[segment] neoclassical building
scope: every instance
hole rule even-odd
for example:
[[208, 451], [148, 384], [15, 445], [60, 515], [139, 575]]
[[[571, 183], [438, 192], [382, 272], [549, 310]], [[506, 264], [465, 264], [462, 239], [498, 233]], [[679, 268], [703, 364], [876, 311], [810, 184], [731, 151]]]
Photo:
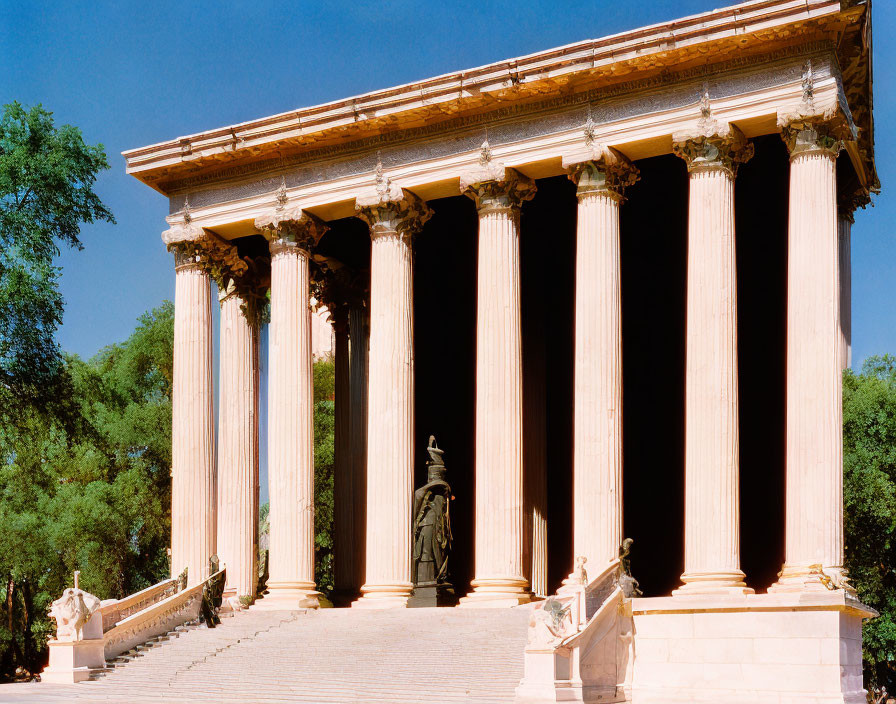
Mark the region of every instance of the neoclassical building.
[[[423, 472], [425, 439], [434, 432], [443, 448], [455, 495], [453, 577], [463, 607], [515, 607], [575, 585], [575, 559], [597, 576], [616, 560], [624, 537], [633, 537], [632, 564], [646, 596], [623, 600], [633, 629], [635, 701], [696, 701], [691, 685], [709, 693], [725, 668], [706, 653], [735, 641], [778, 644], [780, 671], [744, 669], [755, 655], [729, 655], [747, 689], [769, 693], [793, 677], [819, 683], [819, 701], [861, 701], [860, 621], [872, 613], [856, 600], [843, 567], [841, 373], [850, 357], [850, 229], [855, 214], [878, 188], [873, 145], [870, 2], [858, 0], [753, 0], [733, 7], [126, 151], [127, 172], [170, 199], [164, 242], [174, 253], [176, 289], [173, 444], [172, 571], [201, 581], [213, 553], [226, 564], [228, 594], [255, 597], [258, 497], [259, 327], [269, 324], [267, 473], [270, 493], [269, 591], [256, 608], [316, 607], [312, 414], [311, 296], [326, 304], [334, 322], [336, 374], [335, 602], [358, 608], [404, 608], [411, 592], [411, 499]], [[212, 346], [212, 283], [220, 304], [219, 413], [215, 427]]]

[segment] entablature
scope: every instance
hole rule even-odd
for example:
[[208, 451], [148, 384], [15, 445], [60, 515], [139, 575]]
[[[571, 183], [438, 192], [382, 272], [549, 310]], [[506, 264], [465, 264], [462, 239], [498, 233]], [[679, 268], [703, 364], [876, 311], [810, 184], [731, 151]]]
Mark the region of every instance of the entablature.
[[807, 45], [787, 48], [768, 56], [679, 72], [660, 83], [644, 81], [530, 105], [530, 111], [519, 109], [489, 114], [490, 120], [475, 121], [459, 118], [456, 122], [439, 125], [440, 130], [405, 130], [403, 141], [363, 141], [337, 149], [329, 149], [255, 178], [232, 173], [227, 180], [188, 179], [170, 198], [170, 224], [178, 223], [187, 208], [194, 223], [228, 239], [258, 233], [253, 221], [283, 200], [327, 220], [354, 215], [356, 195], [375, 187], [378, 173], [384, 173], [389, 180], [427, 200], [458, 195], [460, 178], [478, 164], [485, 147], [493, 158], [533, 179], [564, 174], [563, 157], [581, 150], [586, 141], [611, 147], [632, 161], [673, 152], [673, 135], [698, 130], [709, 114], [716, 123], [734, 125], [748, 138], [780, 131], [780, 122], [794, 116], [830, 118], [837, 114], [850, 131], [854, 130], [834, 48], [826, 41]]

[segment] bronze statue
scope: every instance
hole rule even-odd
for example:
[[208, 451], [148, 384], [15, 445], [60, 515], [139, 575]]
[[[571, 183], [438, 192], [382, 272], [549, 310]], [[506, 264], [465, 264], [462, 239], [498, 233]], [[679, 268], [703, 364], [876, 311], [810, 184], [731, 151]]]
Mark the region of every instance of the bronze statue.
[[438, 448], [434, 436], [430, 436], [427, 452], [431, 458], [427, 461], [428, 479], [426, 484], [415, 491], [413, 510], [413, 577], [415, 588], [410, 606], [435, 606], [449, 601], [454, 595], [453, 589], [448, 582], [448, 559], [452, 542], [450, 519], [451, 488], [445, 480], [446, 468], [442, 459], [444, 451]]
[[220, 618], [217, 613], [222, 604], [225, 585], [225, 570], [221, 570], [218, 555], [212, 555], [209, 559], [209, 571], [210, 575], [203, 586], [202, 599], [200, 611], [200, 620], [204, 622], [208, 628], [213, 628], [220, 624]]

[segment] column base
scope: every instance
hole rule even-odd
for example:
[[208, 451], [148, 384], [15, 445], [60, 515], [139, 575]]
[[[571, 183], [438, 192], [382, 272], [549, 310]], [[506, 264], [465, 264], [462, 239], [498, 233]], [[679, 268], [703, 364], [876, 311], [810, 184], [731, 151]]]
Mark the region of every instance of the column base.
[[410, 583], [400, 583], [402, 584], [376, 585], [365, 585], [361, 588], [362, 596], [351, 604], [351, 608], [366, 609], [383, 609], [406, 608], [414, 585]]
[[313, 583], [309, 586], [303, 585], [279, 586], [269, 583], [267, 593], [255, 601], [250, 608], [257, 611], [316, 609], [321, 607], [322, 594], [314, 589]]
[[743, 572], [738, 570], [719, 572], [687, 572], [682, 575], [682, 586], [672, 592], [672, 596], [711, 595], [746, 595], [756, 593], [753, 589], [746, 586], [744, 580], [745, 576]]
[[466, 596], [461, 598], [458, 606], [462, 608], [507, 608], [531, 602], [532, 598], [527, 579], [512, 577], [510, 578], [488, 578], [474, 579], [471, 583], [473, 590]]
[[768, 589], [769, 593], [823, 592], [841, 589], [854, 596], [856, 590], [849, 584], [848, 577], [844, 569], [840, 567], [824, 568], [819, 564], [811, 565], [794, 565], [785, 563], [778, 576], [778, 580]]

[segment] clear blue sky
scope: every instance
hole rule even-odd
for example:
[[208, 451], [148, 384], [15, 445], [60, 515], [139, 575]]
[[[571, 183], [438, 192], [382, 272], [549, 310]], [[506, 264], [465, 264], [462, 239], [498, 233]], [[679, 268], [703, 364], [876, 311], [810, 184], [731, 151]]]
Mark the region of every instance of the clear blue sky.
[[[119, 224], [86, 227], [83, 231], [84, 251], [63, 253], [62, 289], [67, 305], [59, 340], [65, 349], [88, 357], [107, 344], [127, 338], [139, 314], [173, 295], [173, 262], [159, 239], [167, 210], [165, 198], [125, 174], [120, 151], [204, 130], [591, 38], [712, 9], [729, 3], [717, 0], [566, 1], [486, 0], [458, 2], [332, 0], [320, 2], [121, 0], [65, 1], [0, 0], [0, 102], [43, 103], [59, 121], [80, 126], [89, 142], [105, 144], [112, 168], [99, 178], [98, 192], [115, 213]], [[859, 212], [853, 236], [854, 296], [854, 363], [869, 355], [896, 351], [896, 245], [890, 224], [896, 214], [894, 75], [890, 65], [896, 58], [896, 2], [878, 0], [874, 9], [877, 159], [884, 191], [875, 208]]]

